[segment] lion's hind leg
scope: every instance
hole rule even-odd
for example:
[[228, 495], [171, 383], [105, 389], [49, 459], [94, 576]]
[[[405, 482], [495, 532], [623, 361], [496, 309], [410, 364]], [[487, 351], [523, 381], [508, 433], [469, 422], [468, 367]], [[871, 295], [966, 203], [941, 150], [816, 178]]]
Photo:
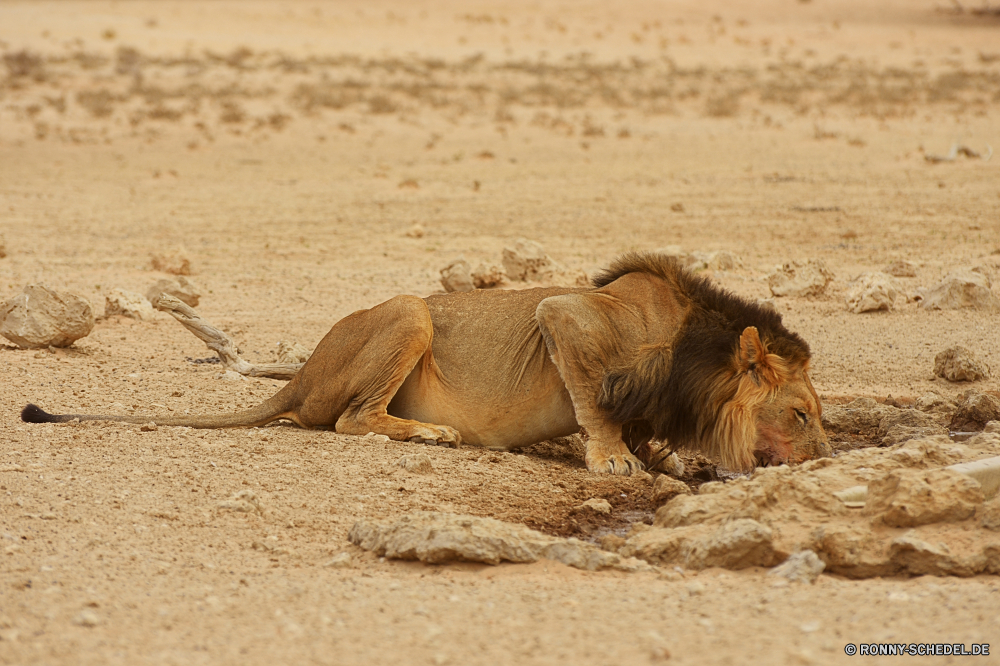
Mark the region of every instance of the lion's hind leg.
[[461, 437], [455, 428], [391, 416], [387, 412], [388, 405], [407, 377], [419, 363], [429, 362], [433, 328], [429, 312], [423, 300], [413, 296], [399, 296], [369, 310], [353, 314], [338, 323], [339, 331], [326, 337], [313, 355], [321, 354], [330, 359], [329, 365], [315, 368], [310, 374], [316, 377], [300, 410], [305, 421], [317, 423], [327, 420], [332, 409], [336, 415], [335, 428], [338, 433], [362, 436], [372, 431], [398, 441], [418, 441], [457, 448]]

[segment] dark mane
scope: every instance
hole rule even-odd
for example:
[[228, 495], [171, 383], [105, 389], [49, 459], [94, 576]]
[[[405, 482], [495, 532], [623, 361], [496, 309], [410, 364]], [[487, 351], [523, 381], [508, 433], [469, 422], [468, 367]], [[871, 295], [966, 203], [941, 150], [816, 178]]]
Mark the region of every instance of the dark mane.
[[799, 336], [785, 328], [780, 314], [736, 295], [683, 268], [675, 258], [655, 253], [631, 252], [616, 259], [609, 268], [594, 277], [593, 285], [603, 287], [630, 273], [644, 273], [660, 277], [690, 309], [678, 337], [640, 351], [634, 363], [624, 367], [610, 369], [605, 376], [599, 403], [602, 408], [608, 409], [615, 420], [625, 423], [641, 420], [649, 423], [656, 439], [668, 442], [671, 448], [691, 446], [707, 450], [721, 445], [710, 441], [720, 408], [735, 395], [734, 373], [741, 332], [748, 327], [756, 327], [761, 340], [770, 353], [778, 355], [793, 367], [805, 364], [811, 358], [808, 344]]

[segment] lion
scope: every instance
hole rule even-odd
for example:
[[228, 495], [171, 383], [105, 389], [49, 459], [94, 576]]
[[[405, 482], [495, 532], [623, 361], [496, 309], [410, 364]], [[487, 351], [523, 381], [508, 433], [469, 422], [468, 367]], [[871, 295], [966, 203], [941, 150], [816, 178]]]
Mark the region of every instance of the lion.
[[392, 439], [456, 447], [461, 443], [504, 451], [583, 431], [586, 439], [586, 467], [593, 472], [630, 476], [650, 463], [651, 440], [663, 441], [669, 450], [692, 449], [714, 457], [732, 471], [748, 471], [757, 465], [793, 463], [831, 454], [821, 423], [821, 404], [809, 378], [810, 349], [803, 339], [783, 326], [780, 315], [734, 295], [685, 270], [675, 259], [652, 252], [623, 254], [587, 288], [546, 287], [522, 290], [483, 290], [418, 297], [402, 295], [337, 321], [298, 373], [273, 396], [254, 408], [230, 414], [161, 418], [47, 413], [29, 403], [21, 417], [29, 423], [104, 420], [199, 428], [255, 427], [284, 418], [303, 428], [323, 428], [350, 435], [383, 434]]

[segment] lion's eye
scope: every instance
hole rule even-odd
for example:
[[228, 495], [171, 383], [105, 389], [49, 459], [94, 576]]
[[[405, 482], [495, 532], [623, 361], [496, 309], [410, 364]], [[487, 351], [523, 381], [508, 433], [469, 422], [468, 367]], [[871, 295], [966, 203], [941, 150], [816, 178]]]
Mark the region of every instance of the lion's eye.
[[794, 411], [797, 418], [804, 424], [808, 424], [808, 416], [805, 411], [799, 409], [795, 409]]

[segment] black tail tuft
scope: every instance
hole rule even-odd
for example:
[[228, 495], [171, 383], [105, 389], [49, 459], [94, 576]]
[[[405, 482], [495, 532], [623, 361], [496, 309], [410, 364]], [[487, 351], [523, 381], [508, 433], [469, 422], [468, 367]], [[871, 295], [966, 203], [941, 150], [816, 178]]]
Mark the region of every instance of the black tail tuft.
[[54, 423], [59, 422], [58, 416], [50, 414], [33, 404], [29, 404], [21, 411], [21, 420], [27, 423]]

